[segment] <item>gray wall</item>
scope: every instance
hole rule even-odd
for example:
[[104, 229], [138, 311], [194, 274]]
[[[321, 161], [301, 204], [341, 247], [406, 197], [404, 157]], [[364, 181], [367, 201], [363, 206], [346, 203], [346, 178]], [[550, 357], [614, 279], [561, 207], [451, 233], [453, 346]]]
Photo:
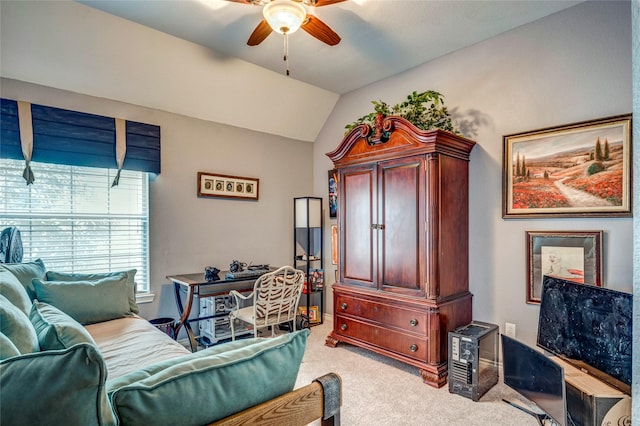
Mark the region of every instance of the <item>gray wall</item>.
[[[158, 316], [177, 317], [177, 310], [166, 276], [203, 271], [209, 265], [225, 270], [233, 259], [249, 263], [281, 265], [292, 263], [293, 197], [309, 195], [312, 190], [312, 144], [165, 112], [7, 79], [0, 79], [0, 95], [6, 98], [30, 101], [36, 103], [154, 124], [161, 126], [161, 147], [162, 171], [150, 184], [150, 271], [151, 291], [156, 295], [154, 303], [141, 304], [141, 315], [149, 319]], [[259, 179], [259, 201], [254, 201], [197, 197], [197, 171], [204, 171]]]
[[411, 91], [436, 90], [445, 95], [446, 104], [456, 119], [473, 121], [475, 127], [466, 135], [477, 142], [470, 160], [470, 289], [473, 294], [473, 318], [498, 324], [504, 331], [504, 322], [517, 324], [517, 338], [534, 344], [539, 306], [526, 304], [525, 230], [604, 230], [604, 281], [607, 287], [630, 292], [632, 288], [632, 218], [520, 219], [501, 219], [503, 135], [632, 112], [630, 2], [586, 2], [486, 41], [442, 57], [404, 73], [342, 96], [314, 145], [316, 194], [326, 194], [326, 171], [332, 167], [325, 153], [334, 150], [343, 136], [344, 125], [373, 110], [370, 101], [381, 99], [393, 104], [402, 101]]
[[[525, 230], [556, 230], [601, 229], [605, 231], [605, 281], [608, 287], [630, 291], [640, 294], [640, 227], [630, 219], [537, 219], [505, 220], [501, 219], [502, 135], [629, 112], [632, 108], [631, 67], [631, 3], [636, 31], [640, 25], [638, 2], [588, 2], [423, 65], [405, 73], [342, 96], [314, 145], [105, 99], [141, 90], [169, 110], [179, 100], [207, 100], [216, 113], [238, 116], [231, 109], [247, 110], [248, 96], [221, 105], [210, 83], [199, 83], [191, 74], [150, 72], [149, 77], [171, 76], [151, 87], [140, 77], [134, 85], [131, 72], [150, 69], [146, 62], [119, 68], [101, 59], [118, 57], [114, 52], [127, 48], [127, 60], [135, 60], [129, 41], [139, 37], [163, 48], [151, 51], [160, 55], [153, 63], [169, 58], [176, 52], [192, 52], [184, 71], [202, 69], [208, 81], [224, 75], [222, 90], [237, 90], [228, 84], [227, 69], [196, 47], [71, 2], [2, 2], [2, 76], [54, 86], [66, 79], [69, 92], [3, 79], [0, 83], [0, 95], [53, 105], [162, 125], [163, 172], [151, 185], [151, 280], [156, 302], [142, 306], [143, 316], [176, 315], [172, 296], [168, 291], [165, 275], [200, 270], [207, 265], [224, 265], [234, 258], [253, 262], [289, 263], [291, 254], [291, 197], [305, 195], [326, 196], [329, 161], [325, 153], [333, 150], [343, 137], [344, 125], [372, 110], [371, 100], [383, 99], [391, 103], [400, 102], [411, 90], [440, 90], [455, 117], [475, 120], [476, 128], [467, 135], [477, 141], [471, 160], [470, 286], [474, 296], [474, 317], [504, 326], [505, 321], [517, 323], [518, 337], [532, 343], [539, 308], [525, 303]], [[261, 178], [261, 194], [259, 203], [196, 198], [195, 175], [200, 170]], [[635, 35], [635, 77], [640, 74], [638, 63], [638, 31]], [[636, 189], [640, 173], [637, 154], [634, 160]], [[639, 114], [638, 86], [636, 81], [634, 113]], [[640, 303], [636, 295], [636, 318], [640, 317]], [[640, 343], [635, 344], [635, 360], [640, 356]], [[251, 67], [239, 65], [244, 77]], [[268, 85], [278, 87], [279, 80], [274, 77]], [[327, 278], [332, 276], [332, 266], [327, 264]], [[90, 93], [97, 97], [82, 96], [73, 92]], [[640, 139], [635, 125], [635, 147]], [[332, 104], [332, 97], [327, 95], [326, 105]], [[636, 219], [639, 202], [636, 194]], [[326, 247], [330, 247], [329, 231]]]

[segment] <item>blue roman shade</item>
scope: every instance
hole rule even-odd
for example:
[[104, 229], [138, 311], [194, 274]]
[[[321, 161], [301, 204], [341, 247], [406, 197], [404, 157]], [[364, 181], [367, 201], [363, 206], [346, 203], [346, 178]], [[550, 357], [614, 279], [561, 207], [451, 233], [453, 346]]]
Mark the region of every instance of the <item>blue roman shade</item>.
[[[33, 150], [32, 161], [49, 163], [106, 168], [117, 168], [116, 151], [115, 118], [108, 117], [34, 104], [31, 104], [33, 128]], [[160, 174], [160, 127], [126, 120], [126, 154], [123, 169]], [[21, 160], [23, 156], [21, 148], [17, 101], [0, 98], [0, 158], [16, 159]]]

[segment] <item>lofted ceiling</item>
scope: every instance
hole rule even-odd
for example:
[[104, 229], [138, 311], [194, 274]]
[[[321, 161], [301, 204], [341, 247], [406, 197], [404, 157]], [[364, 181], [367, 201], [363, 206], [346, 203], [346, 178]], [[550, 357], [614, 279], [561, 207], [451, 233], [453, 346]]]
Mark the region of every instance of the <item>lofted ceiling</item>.
[[[583, 1], [503, 0], [498, 1], [410, 0], [350, 0], [321, 7], [308, 7], [309, 13], [314, 14], [341, 36], [342, 40], [337, 46], [328, 46], [301, 30], [289, 36], [289, 61], [290, 77], [337, 94], [343, 94], [409, 69], [456, 50], [466, 47], [572, 6]], [[283, 59], [283, 36], [274, 32], [258, 46], [247, 46], [247, 39], [262, 18], [261, 6], [222, 0], [79, 0], [78, 2], [117, 16], [206, 47], [222, 57], [237, 58], [278, 73], [284, 73], [286, 69]]]

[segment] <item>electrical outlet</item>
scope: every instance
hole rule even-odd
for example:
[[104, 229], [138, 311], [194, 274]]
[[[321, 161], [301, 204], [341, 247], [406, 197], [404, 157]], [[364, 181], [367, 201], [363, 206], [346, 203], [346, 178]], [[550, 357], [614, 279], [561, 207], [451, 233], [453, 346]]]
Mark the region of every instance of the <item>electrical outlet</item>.
[[505, 335], [507, 336], [515, 339], [516, 337], [516, 325], [513, 323], [507, 323], [509, 322], [505, 323]]

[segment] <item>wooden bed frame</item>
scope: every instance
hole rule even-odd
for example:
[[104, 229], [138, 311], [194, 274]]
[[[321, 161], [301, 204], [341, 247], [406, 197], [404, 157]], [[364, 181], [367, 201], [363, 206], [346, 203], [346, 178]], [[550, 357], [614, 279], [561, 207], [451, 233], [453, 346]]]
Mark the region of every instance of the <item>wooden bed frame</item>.
[[341, 386], [341, 377], [334, 373], [329, 373], [316, 379], [310, 384], [220, 420], [211, 424], [211, 426], [256, 425], [277, 425], [298, 426], [306, 425], [321, 418], [321, 426], [340, 426]]

